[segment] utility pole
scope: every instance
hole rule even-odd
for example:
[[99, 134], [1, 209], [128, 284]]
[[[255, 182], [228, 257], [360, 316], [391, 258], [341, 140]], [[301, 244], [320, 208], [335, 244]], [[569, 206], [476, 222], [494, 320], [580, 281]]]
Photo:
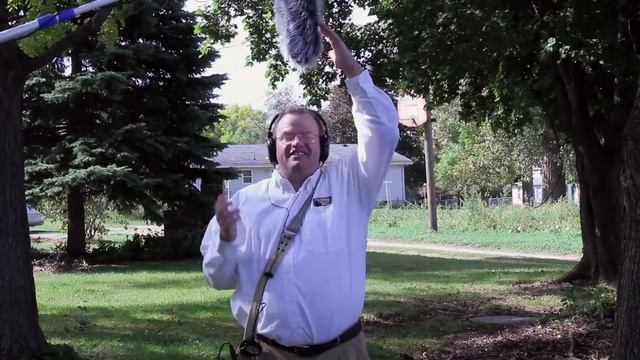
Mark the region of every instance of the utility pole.
[[432, 123], [435, 119], [431, 117], [431, 114], [428, 102], [423, 98], [415, 98], [408, 96], [403, 96], [398, 99], [398, 111], [401, 125], [417, 128], [424, 124], [424, 135], [423, 142], [425, 158], [426, 183], [424, 187], [424, 195], [426, 198], [426, 204], [428, 211], [429, 229], [433, 231], [437, 231], [437, 203], [435, 191], [434, 166], [435, 166], [434, 155], [434, 150], [432, 130]]
[[425, 107], [426, 114], [426, 118], [424, 133], [424, 142], [423, 140], [425, 157], [426, 183], [426, 190], [428, 209], [429, 226], [432, 231], [437, 231], [438, 228], [437, 223], [437, 202], [435, 196], [435, 189], [434, 168], [435, 164], [434, 157], [434, 151], [432, 129], [432, 119], [428, 102]]

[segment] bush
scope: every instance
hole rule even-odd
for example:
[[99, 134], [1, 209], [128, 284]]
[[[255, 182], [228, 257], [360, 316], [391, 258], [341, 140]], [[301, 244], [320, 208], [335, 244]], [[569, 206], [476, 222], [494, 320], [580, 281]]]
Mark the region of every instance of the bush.
[[[85, 199], [85, 228], [86, 240], [88, 243], [102, 240], [104, 236], [109, 232], [105, 225], [107, 220], [111, 219], [122, 224], [126, 224], [124, 217], [118, 213], [114, 207], [105, 196], [87, 196]], [[65, 201], [62, 197], [61, 199], [53, 199], [42, 201], [39, 205], [40, 210], [48, 218], [61, 224], [61, 230], [66, 231], [68, 224], [67, 206]]]
[[565, 201], [561, 201], [544, 204], [538, 207], [505, 205], [487, 207], [479, 197], [467, 197], [460, 209], [439, 210], [439, 221], [443, 228], [461, 231], [484, 231], [493, 230], [510, 232], [514, 233], [529, 232], [570, 233], [576, 235], [580, 234], [579, 208], [576, 204]]
[[103, 242], [88, 252], [87, 259], [93, 263], [108, 263], [130, 261], [148, 261], [179, 260], [200, 257], [199, 249], [201, 238], [195, 233], [185, 236], [165, 236], [160, 233], [140, 234], [136, 233], [131, 238], [127, 238], [122, 244], [116, 244]]
[[573, 286], [569, 287], [561, 301], [563, 305], [561, 315], [567, 316], [580, 315], [602, 320], [610, 320], [614, 317], [616, 306], [616, 293], [613, 287], [605, 285], [599, 285], [592, 288], [581, 288]]

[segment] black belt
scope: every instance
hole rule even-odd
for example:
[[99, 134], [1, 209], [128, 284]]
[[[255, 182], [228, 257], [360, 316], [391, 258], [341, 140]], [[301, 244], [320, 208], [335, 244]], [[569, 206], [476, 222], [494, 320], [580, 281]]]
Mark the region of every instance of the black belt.
[[359, 319], [355, 324], [350, 327], [337, 337], [329, 341], [320, 344], [299, 346], [285, 346], [275, 341], [260, 334], [257, 334], [257, 338], [261, 341], [276, 348], [284, 350], [293, 353], [302, 357], [312, 357], [320, 354], [352, 339], [359, 335], [362, 330], [362, 325]]

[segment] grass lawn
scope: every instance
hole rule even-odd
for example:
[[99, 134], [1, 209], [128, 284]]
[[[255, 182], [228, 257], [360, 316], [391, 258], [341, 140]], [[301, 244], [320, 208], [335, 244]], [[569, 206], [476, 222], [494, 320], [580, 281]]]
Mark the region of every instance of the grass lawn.
[[[427, 230], [427, 214], [425, 209], [374, 209], [369, 226], [369, 237], [373, 239], [412, 241], [421, 241], [426, 243], [481, 247], [493, 249], [563, 254], [582, 253], [582, 243], [579, 230], [574, 217], [557, 215], [558, 219], [554, 220], [555, 213], [550, 213], [547, 208], [538, 209], [510, 207], [497, 209], [486, 208], [478, 210], [479, 215], [470, 216], [462, 210], [439, 210], [439, 231], [435, 233]], [[467, 223], [477, 223], [472, 227]], [[484, 216], [479, 221], [478, 216]], [[474, 228], [466, 231], [465, 228]], [[558, 207], [562, 205], [552, 205]]]
[[[515, 214], [512, 219], [502, 219], [503, 224], [494, 229], [480, 226], [478, 230], [470, 231], [461, 229], [459, 224], [469, 220], [461, 216], [462, 210], [440, 210], [440, 230], [436, 233], [426, 230], [426, 209], [375, 209], [369, 225], [369, 237], [373, 239], [409, 241], [417, 241], [435, 244], [443, 244], [459, 246], [469, 246], [505, 250], [562, 254], [573, 254], [581, 252], [582, 246], [580, 235], [574, 224], [567, 220], [553, 221], [554, 213], [544, 213], [543, 210], [511, 208], [501, 210], [505, 214]], [[107, 222], [106, 227], [110, 230], [103, 240], [110, 242], [123, 242], [134, 227], [145, 230], [148, 225], [143, 220], [128, 220], [127, 228], [115, 222]], [[32, 234], [60, 232], [60, 224], [46, 221], [44, 225], [30, 228]], [[52, 240], [33, 241], [35, 246], [42, 249], [53, 248]], [[524, 231], [517, 231], [518, 226], [524, 227]], [[536, 221], [547, 224], [536, 226]], [[482, 210], [490, 214], [493, 209]], [[535, 219], [526, 218], [531, 214]], [[62, 237], [66, 234], [59, 233]], [[520, 214], [525, 211], [529, 213]]]
[[[51, 343], [70, 343], [84, 356], [94, 359], [210, 359], [215, 357], [219, 345], [226, 341], [237, 343], [241, 336], [241, 330], [231, 318], [229, 306], [230, 291], [218, 291], [205, 287], [198, 260], [189, 262], [141, 263], [128, 265], [95, 267], [88, 270], [58, 273], [39, 272], [35, 274], [41, 325]], [[513, 284], [555, 278], [570, 268], [571, 262], [497, 258], [473, 259], [469, 260], [369, 252], [367, 294], [364, 318], [369, 350], [373, 359], [396, 359], [408, 349], [421, 351], [439, 343], [443, 336], [467, 331], [479, 327], [466, 320], [469, 315], [539, 311], [559, 307], [563, 293], [560, 289], [542, 288], [531, 291]]]

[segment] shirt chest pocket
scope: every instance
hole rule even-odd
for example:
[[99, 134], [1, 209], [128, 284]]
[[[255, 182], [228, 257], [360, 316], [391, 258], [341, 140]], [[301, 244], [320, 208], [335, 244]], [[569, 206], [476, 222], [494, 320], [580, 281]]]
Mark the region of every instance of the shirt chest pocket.
[[346, 237], [347, 231], [343, 227], [345, 221], [338, 221], [333, 204], [316, 204], [310, 206], [310, 207], [305, 217], [301, 231], [302, 238], [300, 239], [303, 249], [322, 252], [331, 252], [344, 249], [346, 245]]

